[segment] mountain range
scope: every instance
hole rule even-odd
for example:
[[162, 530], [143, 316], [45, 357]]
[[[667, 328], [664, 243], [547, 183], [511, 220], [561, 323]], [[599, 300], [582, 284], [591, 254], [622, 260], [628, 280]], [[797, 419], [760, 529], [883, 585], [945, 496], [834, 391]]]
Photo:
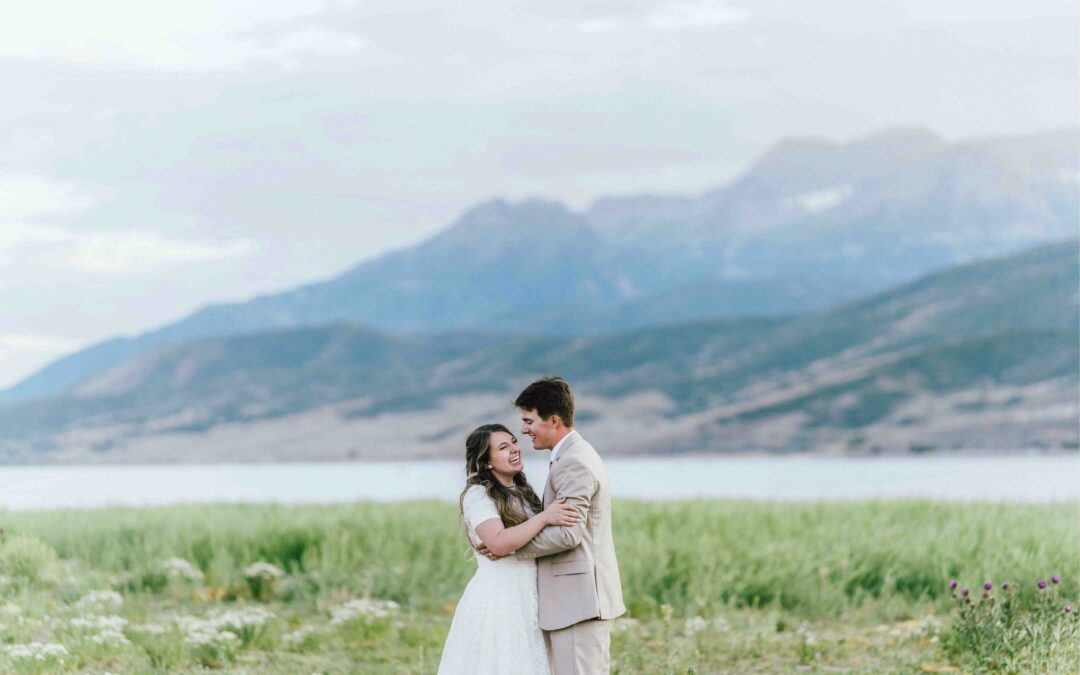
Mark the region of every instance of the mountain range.
[[954, 267], [852, 302], [795, 316], [720, 318], [596, 335], [519, 335], [503, 332], [457, 331], [431, 335], [403, 335], [352, 323], [280, 329], [161, 343], [52, 397], [0, 407], [0, 457], [5, 461], [221, 461], [436, 456], [458, 453], [461, 439], [474, 425], [493, 420], [511, 421], [513, 392], [538, 373], [559, 372], [573, 382], [581, 401], [580, 425], [604, 437], [610, 453], [800, 451], [863, 453], [970, 449], [1077, 448], [1078, 440], [1080, 337], [1080, 244], [1074, 240]]
[[848, 143], [809, 138], [781, 141], [730, 183], [694, 196], [638, 195], [604, 198], [578, 213], [555, 201], [531, 200], [515, 204], [498, 199], [472, 207], [445, 230], [421, 244], [362, 263], [335, 278], [238, 303], [208, 306], [181, 320], [134, 337], [117, 337], [60, 359], [0, 394], [0, 407], [60, 396], [164, 344], [353, 323], [396, 335], [395, 340], [449, 333], [563, 337], [611, 334], [703, 319], [789, 316], [823, 310], [959, 264], [1013, 253], [1036, 245], [1076, 237], [1079, 216], [1077, 130], [950, 143], [924, 129], [893, 129]]

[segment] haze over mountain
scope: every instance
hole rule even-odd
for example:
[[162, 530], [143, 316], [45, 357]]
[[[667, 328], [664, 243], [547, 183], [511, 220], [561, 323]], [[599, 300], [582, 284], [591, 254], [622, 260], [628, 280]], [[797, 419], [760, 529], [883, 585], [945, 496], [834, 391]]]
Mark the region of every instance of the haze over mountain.
[[602, 199], [581, 214], [553, 201], [533, 200], [514, 205], [498, 199], [473, 207], [442, 233], [419, 245], [363, 264], [333, 279], [245, 302], [204, 308], [188, 318], [134, 338], [117, 338], [63, 358], [0, 394], [0, 405], [51, 396], [122, 363], [156, 345], [176, 341], [351, 322], [398, 333], [420, 335], [452, 331], [564, 335], [590, 335], [707, 318], [789, 315], [828, 307], [952, 265], [1017, 251], [1032, 245], [1075, 237], [1078, 218], [1077, 130], [949, 144], [922, 128], [887, 131], [846, 145], [818, 139], [795, 139], [779, 143], [732, 183], [694, 197], [640, 195]]
[[1080, 250], [1075, 240], [944, 271], [858, 301], [796, 317], [718, 319], [597, 336], [519, 336], [491, 333], [397, 336], [353, 324], [288, 329], [162, 344], [48, 399], [18, 403], [0, 410], [0, 456], [6, 461], [222, 461], [440, 455], [458, 448], [452, 441], [483, 420], [507, 418], [514, 389], [540, 372], [560, 372], [574, 383], [583, 402], [581, 424], [604, 432], [612, 452], [821, 451], [879, 452], [942, 449], [1075, 448], [1078, 442], [1078, 361], [1080, 357]]

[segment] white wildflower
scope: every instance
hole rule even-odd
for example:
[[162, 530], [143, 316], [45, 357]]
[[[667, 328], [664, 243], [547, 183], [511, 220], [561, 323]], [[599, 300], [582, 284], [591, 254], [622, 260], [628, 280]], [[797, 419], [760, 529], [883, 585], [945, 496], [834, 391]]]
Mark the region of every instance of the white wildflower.
[[210, 620], [216, 627], [239, 629], [262, 626], [269, 620], [274, 617], [273, 613], [261, 607], [248, 607], [228, 611], [213, 616]]
[[638, 620], [631, 617], [627, 617], [623, 618], [618, 618], [613, 627], [613, 631], [618, 633], [630, 631], [636, 629], [640, 624]]
[[810, 646], [817, 644], [817, 638], [815, 634], [804, 625], [798, 628], [795, 634], [800, 637], [805, 645]]
[[280, 568], [270, 563], [261, 561], [252, 564], [245, 568], [243, 573], [246, 578], [256, 578], [268, 580], [279, 579], [285, 577], [285, 572]]
[[87, 630], [114, 631], [120, 631], [126, 626], [128, 622], [125, 618], [114, 615], [100, 615], [102, 616], [76, 617], [69, 621], [70, 627]]
[[229, 645], [234, 644], [240, 641], [239, 637], [234, 633], [230, 631], [220, 631], [208, 626], [200, 626], [193, 630], [189, 630], [184, 639], [187, 644], [194, 646], [201, 646], [218, 644], [225, 645]]
[[117, 592], [109, 590], [97, 590], [87, 594], [77, 602], [75, 606], [77, 610], [84, 611], [101, 611], [109, 609], [118, 609], [122, 606], [124, 601], [122, 596]]
[[63, 645], [51, 643], [32, 642], [28, 643], [7, 645], [2, 648], [11, 658], [20, 660], [25, 659], [32, 659], [36, 661], [44, 661], [54, 659], [61, 659], [68, 655], [68, 651]]
[[141, 633], [157, 635], [168, 632], [168, 628], [164, 626], [156, 624], [135, 624], [130, 627], [130, 630]]
[[913, 635], [918, 636], [927, 636], [925, 635], [935, 636], [941, 632], [943, 625], [940, 619], [931, 614], [925, 616], [920, 620], [916, 621], [911, 631]]
[[219, 641], [236, 642], [241, 639], [234, 633], [230, 631], [220, 631], [218, 634]]
[[722, 617], [715, 617], [712, 623], [713, 630], [720, 632], [728, 631], [729, 627], [728, 622]]
[[94, 643], [107, 646], [121, 646], [130, 644], [130, 642], [123, 633], [117, 630], [109, 629], [105, 629], [90, 638]]
[[302, 643], [307, 637], [318, 632], [318, 629], [314, 626], [304, 626], [283, 636], [282, 640], [287, 645], [294, 645]]
[[0, 615], [11, 617], [17, 617], [22, 613], [22, 609], [20, 606], [13, 603], [6, 603], [0, 607]]
[[240, 639], [239, 635], [247, 635], [249, 639], [258, 628], [264, 625], [275, 615], [271, 612], [259, 607], [250, 607], [214, 613], [205, 618], [182, 616], [176, 618], [176, 623], [186, 635], [185, 640], [190, 644], [209, 644], [217, 642], [230, 642], [234, 639]]
[[171, 557], [162, 562], [162, 568], [166, 576], [171, 579], [185, 580], [193, 582], [201, 582], [204, 577], [203, 572], [196, 567], [190, 562], [184, 559], [176, 557]]
[[699, 616], [694, 616], [686, 620], [684, 628], [684, 635], [691, 636], [709, 627], [709, 621]]
[[331, 610], [332, 617], [330, 623], [334, 625], [339, 625], [358, 618], [364, 619], [383, 618], [397, 612], [399, 606], [396, 602], [365, 599], [351, 600], [340, 607]]

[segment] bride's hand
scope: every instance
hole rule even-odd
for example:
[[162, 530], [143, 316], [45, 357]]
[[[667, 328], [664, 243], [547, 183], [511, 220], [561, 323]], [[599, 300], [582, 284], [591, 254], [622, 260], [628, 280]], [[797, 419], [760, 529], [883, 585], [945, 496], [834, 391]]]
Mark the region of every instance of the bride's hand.
[[545, 519], [546, 524], [557, 526], [568, 526], [573, 525], [580, 520], [580, 516], [576, 508], [571, 505], [566, 503], [566, 498], [564, 497], [556, 500], [542, 512]]

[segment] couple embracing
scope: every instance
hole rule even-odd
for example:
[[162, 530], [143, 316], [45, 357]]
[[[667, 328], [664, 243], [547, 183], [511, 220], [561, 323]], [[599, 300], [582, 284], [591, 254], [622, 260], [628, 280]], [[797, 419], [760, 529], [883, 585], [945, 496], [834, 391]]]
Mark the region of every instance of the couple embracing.
[[438, 669], [440, 675], [489, 674], [581, 675], [610, 672], [610, 634], [614, 618], [625, 612], [611, 526], [611, 503], [605, 468], [596, 450], [573, 428], [574, 398], [566, 382], [558, 377], [541, 379], [529, 385], [514, 402], [521, 415], [521, 434], [530, 436], [535, 450], [551, 450], [549, 473], [541, 501], [523, 474], [522, 452], [514, 435], [504, 425], [490, 424], [475, 429], [466, 440], [466, 486], [461, 497], [461, 513], [477, 562], [477, 569], [458, 604]]

